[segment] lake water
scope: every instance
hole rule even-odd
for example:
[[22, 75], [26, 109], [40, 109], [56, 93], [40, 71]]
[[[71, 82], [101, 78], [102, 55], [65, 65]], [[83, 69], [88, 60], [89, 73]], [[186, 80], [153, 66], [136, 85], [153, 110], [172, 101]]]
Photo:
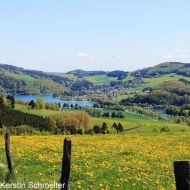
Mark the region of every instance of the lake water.
[[153, 111], [159, 113], [160, 115], [167, 116], [166, 112], [164, 108], [154, 108]]
[[57, 98], [49, 96], [37, 95], [16, 95], [14, 96], [16, 100], [21, 100], [26, 101], [28, 102], [32, 100], [36, 101], [36, 99], [41, 98], [46, 102], [55, 103], [60, 103], [62, 105], [65, 103], [70, 104], [68, 105], [74, 104], [72, 105], [78, 104], [80, 106], [86, 106], [91, 107], [93, 106], [95, 102], [83, 101], [67, 101], [61, 100]]

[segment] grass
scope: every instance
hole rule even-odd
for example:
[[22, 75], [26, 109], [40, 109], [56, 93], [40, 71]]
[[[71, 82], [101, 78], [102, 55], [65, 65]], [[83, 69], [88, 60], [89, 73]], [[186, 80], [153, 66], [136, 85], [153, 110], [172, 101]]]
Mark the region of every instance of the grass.
[[28, 107], [30, 106], [20, 104], [16, 104], [15, 109], [28, 113], [38, 115], [46, 117], [44, 116], [50, 116], [50, 115], [58, 113], [58, 111], [54, 110], [50, 110], [42, 109], [44, 110], [32, 109]]
[[88, 81], [93, 83], [95, 85], [99, 85], [108, 84], [112, 81], [116, 81], [117, 79], [117, 78], [106, 76], [108, 75], [98, 75], [94, 76], [85, 77], [82, 79], [88, 80]]
[[94, 125], [98, 125], [101, 126], [103, 122], [106, 122], [111, 132], [115, 132], [113, 128], [112, 130], [112, 126], [114, 122], [119, 123], [119, 122], [123, 125], [124, 129], [127, 129], [139, 126], [142, 126], [142, 128], [134, 130], [136, 133], [137, 131], [140, 133], [146, 132], [147, 133], [152, 133], [155, 131], [160, 131], [160, 129], [167, 126], [171, 132], [172, 131], [178, 132], [181, 131], [190, 131], [190, 128], [185, 124], [177, 124], [168, 122], [161, 122], [157, 120], [146, 118], [142, 116], [130, 114], [131, 113], [126, 113], [126, 118], [91, 118], [90, 122], [90, 126], [93, 127]]
[[[75, 190], [82, 189], [86, 190], [90, 189], [97, 190], [112, 190], [110, 189], [124, 190], [128, 189], [133, 190], [140, 190], [144, 189], [155, 190], [175, 190], [175, 183], [173, 169], [173, 162], [176, 160], [190, 160], [190, 143], [189, 138], [190, 132], [190, 128], [182, 124], [164, 123], [151, 119], [146, 118], [142, 116], [126, 113], [126, 118], [121, 119], [117, 118], [91, 118], [90, 122], [91, 126], [96, 124], [101, 125], [105, 121], [112, 131], [111, 125], [115, 122], [121, 122], [126, 129], [141, 125], [145, 127], [128, 132], [124, 132], [120, 134], [96, 135], [75, 135], [71, 136], [72, 140], [72, 154], [71, 177], [71, 189]], [[62, 149], [64, 136], [60, 135], [55, 136], [50, 135], [46, 136], [27, 136], [11, 137], [12, 154], [16, 170], [16, 179], [13, 181], [25, 183], [32, 182], [48, 183], [59, 182], [61, 174]], [[57, 111], [45, 110], [28, 110], [26, 105], [20, 105], [16, 104], [16, 109], [31, 113], [47, 116], [58, 112]], [[0, 163], [6, 164], [4, 145], [4, 139], [0, 135], [0, 155], [1, 153]], [[5, 168], [0, 171], [0, 181], [4, 182], [7, 175], [7, 169]], [[169, 128], [170, 132], [160, 132], [160, 129], [166, 126]], [[68, 109], [64, 111], [70, 111]]]
[[[102, 126], [102, 122], [106, 122], [109, 128], [110, 132], [115, 132], [115, 131], [112, 127], [112, 126], [114, 122], [119, 123], [119, 122], [123, 125], [124, 129], [126, 129], [138, 126], [143, 126], [143, 129], [138, 129], [139, 132], [152, 132], [156, 130], [159, 131], [161, 128], [166, 126], [173, 131], [190, 130], [189, 126], [188, 128], [185, 124], [180, 124], [162, 122], [154, 119], [147, 118], [143, 116], [137, 115], [130, 113], [125, 112], [125, 118], [97, 118], [91, 117], [90, 120], [90, 125], [91, 129], [94, 125], [97, 125]], [[44, 117], [59, 113], [60, 113], [60, 111], [52, 110], [48, 110], [44, 109], [40, 110], [36, 109], [30, 109], [29, 106], [26, 105], [16, 104], [16, 109], [24, 112], [37, 115], [44, 116]], [[68, 109], [64, 109], [65, 112], [72, 111], [77, 111], [74, 109], [70, 109], [66, 108]], [[106, 110], [104, 111], [108, 111], [112, 112], [112, 110]]]
[[[59, 113], [60, 113], [60, 111], [54, 110], [50, 110], [44, 109], [40, 110], [36, 109], [31, 109], [29, 106], [20, 104], [16, 104], [15, 109], [19, 110], [23, 112], [37, 115], [44, 116], [44, 117]], [[75, 109], [64, 109], [64, 111], [75, 111]]]
[[165, 81], [178, 81], [180, 79], [184, 79], [190, 81], [190, 78], [189, 77], [185, 77], [180, 75], [172, 74], [166, 74], [166, 75], [156, 78], [143, 78], [143, 80], [147, 83], [143, 85], [143, 89], [145, 87], [154, 87], [158, 85], [159, 85]]
[[124, 80], [124, 81], [128, 81], [134, 79], [134, 78], [130, 73]]
[[121, 94], [123, 95], [118, 95], [117, 97], [117, 101], [120, 101], [127, 98], [134, 96], [134, 94]]
[[[175, 185], [173, 169], [173, 162], [176, 160], [186, 160], [190, 159], [190, 143], [189, 138], [190, 132], [152, 133], [129, 133], [115, 135], [79, 135], [71, 136], [72, 140], [72, 154], [71, 177], [71, 189], [76, 190], [80, 189], [109, 190], [113, 189], [122, 190], [130, 189], [131, 190], [140, 190], [144, 189], [155, 190], [173, 190]], [[54, 181], [59, 182], [61, 173], [62, 148], [64, 136], [20, 136], [20, 137], [11, 137], [12, 153], [16, 171], [16, 181], [24, 183], [32, 182], [53, 183]], [[0, 150], [1, 158], [0, 162], [5, 164], [4, 141], [2, 137], [0, 137]], [[8, 171], [5, 169], [1, 171], [0, 180], [3, 182]]]
[[27, 83], [28, 83], [32, 82], [36, 80], [35, 78], [29, 75], [21, 74], [22, 73], [18, 74], [20, 73], [16, 74], [11, 72], [5, 71], [4, 74], [5, 72], [7, 76], [17, 79], [25, 81]]
[[[166, 74], [162, 76], [155, 78], [142, 78], [145, 83], [138, 86], [130, 90], [132, 92], [140, 92], [138, 93], [142, 94], [142, 90], [147, 87], [155, 87], [159, 85], [165, 81], [178, 81], [180, 79], [184, 79], [190, 81], [190, 78], [188, 77], [183, 76], [175, 74], [176, 73], [171, 73], [173, 74]], [[132, 95], [119, 95], [118, 97], [118, 101], [122, 99], [124, 99], [128, 97], [129, 96], [134, 96]], [[130, 75], [123, 80], [126, 81], [134, 79], [134, 77]]]

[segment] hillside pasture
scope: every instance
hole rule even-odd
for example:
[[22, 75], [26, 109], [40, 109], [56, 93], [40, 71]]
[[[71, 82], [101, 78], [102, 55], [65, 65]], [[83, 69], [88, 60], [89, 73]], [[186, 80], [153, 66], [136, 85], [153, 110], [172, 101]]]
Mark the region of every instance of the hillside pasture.
[[106, 75], [97, 75], [93, 76], [90, 76], [82, 78], [86, 80], [87, 80], [95, 85], [101, 85], [108, 84], [112, 81], [116, 81], [118, 79], [115, 77], [110, 77]]
[[[131, 190], [140, 190], [144, 189], [155, 190], [175, 190], [175, 184], [173, 168], [173, 162], [176, 160], [190, 160], [190, 145], [189, 138], [190, 132], [162, 133], [153, 134], [151, 133], [147, 133], [140, 134], [127, 132], [126, 134], [112, 135], [79, 135], [71, 136], [72, 140], [71, 186], [71, 189], [76, 190], [80, 189], [109, 190], [113, 189], [122, 190], [130, 189]], [[25, 136], [16, 137], [11, 137], [12, 153], [16, 171], [16, 180], [23, 183], [34, 182], [48, 183], [59, 182], [61, 174], [62, 147], [65, 136]], [[4, 140], [2, 136], [0, 138], [0, 145], [1, 163], [6, 164], [4, 145]], [[5, 168], [0, 171], [0, 180], [4, 183], [7, 173], [7, 169]]]
[[[140, 126], [143, 128], [136, 129], [133, 131], [143, 132], [147, 132], [151, 133], [155, 131], [159, 132], [161, 128], [168, 126], [166, 127], [168, 127], [170, 131], [190, 131], [190, 128], [185, 124], [177, 124], [170, 122], [162, 122], [155, 119], [147, 118], [144, 116], [134, 114], [125, 112], [125, 118], [99, 118], [91, 117], [90, 120], [90, 128], [93, 128], [94, 125], [98, 125], [101, 127], [103, 122], [106, 122], [108, 126], [110, 132], [114, 133], [116, 132], [112, 127], [112, 126], [114, 122], [119, 123], [119, 122], [123, 125], [124, 129], [127, 129], [139, 126], [140, 128]], [[46, 116], [50, 116], [61, 112], [62, 111], [50, 110], [43, 109], [41, 110], [28, 108], [30, 107], [26, 105], [16, 104], [16, 109], [17, 109], [24, 112], [38, 115], [46, 117]], [[63, 110], [63, 112], [74, 111], [78, 111], [74, 109], [72, 109], [67, 108]], [[111, 112], [114, 110], [104, 110], [107, 111]]]

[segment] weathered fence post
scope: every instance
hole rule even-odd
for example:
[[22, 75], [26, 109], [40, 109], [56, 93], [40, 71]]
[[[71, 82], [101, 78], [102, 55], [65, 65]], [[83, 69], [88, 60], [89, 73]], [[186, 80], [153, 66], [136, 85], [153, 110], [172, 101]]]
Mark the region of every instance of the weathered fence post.
[[174, 168], [176, 184], [176, 190], [190, 190], [190, 161], [175, 161], [174, 164]]
[[13, 162], [12, 161], [11, 154], [10, 139], [10, 135], [11, 134], [7, 133], [5, 135], [5, 148], [7, 161], [9, 172], [12, 174], [14, 174]]
[[71, 139], [69, 138], [65, 138], [64, 143], [63, 152], [62, 167], [61, 182], [61, 183], [63, 186], [61, 190], [70, 190], [70, 183], [69, 179], [70, 175], [71, 157]]

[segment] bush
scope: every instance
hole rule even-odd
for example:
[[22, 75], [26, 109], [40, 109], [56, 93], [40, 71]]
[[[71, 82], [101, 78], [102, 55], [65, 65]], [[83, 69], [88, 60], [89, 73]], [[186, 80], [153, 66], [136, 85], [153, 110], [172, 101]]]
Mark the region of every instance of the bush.
[[169, 132], [171, 130], [167, 127], [169, 126], [165, 126], [161, 128], [160, 131], [161, 132]]
[[120, 132], [124, 131], [122, 124], [119, 122], [118, 127], [118, 131]]
[[21, 126], [17, 126], [15, 127], [13, 126], [5, 128], [4, 131], [5, 133], [5, 131], [11, 133], [9, 134], [18, 135], [36, 135], [40, 134], [40, 131], [34, 129], [30, 126], [26, 125], [19, 125]]
[[85, 132], [84, 128], [79, 128], [78, 130], [78, 134], [82, 134], [81, 135], [85, 133]]
[[39, 109], [44, 109], [45, 107], [45, 103], [43, 99], [42, 98], [38, 98], [36, 101], [36, 107]]
[[177, 115], [180, 113], [180, 109], [176, 106], [172, 106], [174, 105], [170, 106], [169, 106], [166, 108], [166, 112], [167, 114], [176, 116]]
[[103, 134], [107, 134], [108, 126], [107, 128], [107, 123], [103, 122], [101, 129], [101, 131]]
[[177, 118], [176, 121], [177, 124], [179, 124], [183, 121], [182, 120], [181, 118]]
[[186, 119], [186, 122], [189, 127], [190, 125], [190, 119], [188, 119], [190, 118]]
[[59, 113], [51, 116], [51, 119], [55, 122], [56, 128], [56, 132], [63, 133], [67, 132], [68, 130], [71, 134], [75, 134], [79, 131], [82, 127], [85, 132], [87, 131], [89, 127], [89, 123], [90, 117], [86, 112], [65, 112], [63, 113]]
[[102, 110], [97, 108], [95, 109], [87, 109], [86, 112], [93, 117], [101, 117], [103, 114]]
[[102, 130], [101, 130], [100, 126], [96, 125], [93, 127], [94, 134], [95, 133], [96, 134], [100, 134]]
[[157, 129], [153, 129], [152, 131], [153, 133], [157, 133], [159, 131]]

